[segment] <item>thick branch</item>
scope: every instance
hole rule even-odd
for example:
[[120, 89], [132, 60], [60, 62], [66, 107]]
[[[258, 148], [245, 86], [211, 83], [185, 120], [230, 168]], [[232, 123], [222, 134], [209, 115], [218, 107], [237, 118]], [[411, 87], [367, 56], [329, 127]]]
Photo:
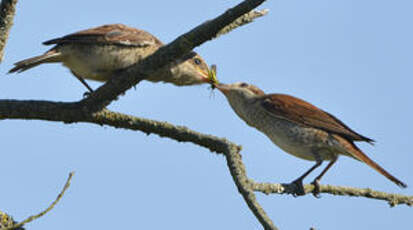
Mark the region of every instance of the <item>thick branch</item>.
[[[8, 109], [9, 113], [5, 113], [0, 105], [0, 119], [4, 119], [5, 117], [17, 119], [39, 119], [53, 121], [61, 121], [55, 118], [63, 118], [62, 120], [66, 122], [86, 122], [101, 125], [106, 125], [114, 127], [141, 131], [148, 134], [154, 133], [162, 137], [167, 137], [182, 142], [190, 142], [209, 149], [214, 152], [225, 154], [230, 171], [239, 191], [243, 196], [249, 207], [257, 218], [266, 229], [276, 229], [271, 221], [257, 202], [253, 191], [257, 191], [265, 193], [292, 194], [296, 188], [294, 185], [286, 184], [274, 184], [256, 183], [247, 178], [245, 167], [238, 152], [241, 147], [223, 138], [219, 138], [211, 135], [206, 135], [189, 129], [185, 127], [178, 127], [168, 123], [150, 120], [104, 110], [88, 117], [82, 116], [71, 116], [74, 114], [56, 114], [56, 111], [48, 111], [47, 107], [60, 105], [56, 104], [48, 104], [48, 102], [29, 102], [32, 103], [38, 103], [39, 106], [34, 106], [28, 109], [33, 110], [34, 114], [39, 114], [27, 117], [24, 109], [18, 107], [16, 101], [11, 101], [9, 105], [14, 105]], [[348, 188], [344, 187], [329, 186], [321, 185], [321, 192], [337, 195], [361, 196], [374, 199], [385, 200], [393, 205], [400, 204], [412, 205], [412, 197], [395, 194], [388, 194], [367, 189]], [[306, 193], [310, 193], [313, 189], [313, 185], [305, 185]], [[20, 102], [22, 107], [25, 107], [26, 102]], [[1, 105], [6, 103], [0, 102]]]
[[0, 119], [31, 119], [54, 121], [62, 121], [68, 123], [81, 120], [85, 116], [76, 103], [56, 102], [47, 101], [25, 100], [0, 100]]
[[227, 163], [228, 167], [239, 192], [241, 193], [248, 206], [262, 225], [266, 230], [276, 230], [277, 228], [272, 221], [267, 215], [262, 207], [258, 202], [255, 195], [246, 173], [245, 165], [243, 164], [241, 156], [239, 152], [242, 149], [238, 146], [232, 144], [225, 155], [226, 155]]
[[[239, 153], [241, 147], [225, 139], [199, 133], [184, 127], [177, 127], [165, 122], [152, 121], [109, 111], [103, 109], [121, 94], [158, 69], [187, 53], [195, 47], [223, 33], [226, 29], [231, 24], [241, 20], [233, 21], [260, 4], [266, 0], [247, 0], [229, 10], [220, 16], [199, 26], [178, 38], [167, 46], [163, 47], [146, 59], [121, 73], [99, 89], [89, 97], [79, 102], [71, 103], [39, 101], [0, 100], [0, 119], [32, 119], [69, 122], [87, 122], [96, 124], [141, 131], [148, 134], [153, 133], [179, 141], [186, 142], [191, 142], [204, 147], [212, 151], [225, 154], [230, 172], [238, 189], [249, 207], [265, 229], [276, 229], [276, 228], [256, 200], [254, 190], [259, 191], [259, 184], [253, 182], [247, 178], [246, 172]], [[286, 185], [281, 185], [272, 191], [280, 191], [286, 193], [290, 188]], [[321, 186], [321, 192], [326, 192], [325, 186]], [[266, 186], [266, 191], [273, 187]], [[336, 192], [335, 194], [343, 194]]]
[[[247, 204], [257, 218], [264, 227], [264, 229], [276, 229], [272, 222], [257, 201], [251, 187], [248, 183], [248, 179], [246, 175], [245, 168], [238, 152], [241, 147], [223, 138], [219, 138], [211, 135], [207, 135], [194, 131], [182, 126], [178, 127], [168, 123], [145, 119], [114, 112], [107, 110], [102, 111], [89, 116], [84, 116], [81, 114], [68, 113], [70, 114], [56, 114], [60, 111], [52, 110], [48, 112], [48, 106], [52, 109], [59, 106], [59, 103], [52, 103], [41, 101], [37, 102], [31, 101], [10, 101], [8, 109], [0, 106], [0, 119], [8, 118], [19, 119], [38, 119], [52, 121], [57, 121], [72, 122], [86, 122], [101, 125], [108, 125], [117, 128], [121, 128], [133, 130], [138, 130], [148, 134], [154, 133], [162, 137], [167, 137], [180, 142], [190, 142], [209, 149], [210, 151], [224, 154], [227, 159], [228, 166], [235, 183]], [[30, 116], [26, 116], [26, 109], [32, 112]], [[37, 104], [27, 109], [26, 104]], [[5, 104], [3, 100], [0, 105]]]
[[[103, 125], [107, 125], [118, 128], [122, 128], [142, 131], [148, 135], [152, 133], [157, 134], [162, 137], [167, 137], [182, 142], [190, 142], [201, 146], [207, 148], [211, 151], [224, 154], [227, 158], [227, 163], [234, 180], [241, 194], [245, 197], [249, 197], [250, 203], [247, 202], [250, 208], [258, 218], [263, 218], [263, 222], [272, 224], [271, 219], [265, 220], [266, 214], [258, 204], [252, 205], [255, 201], [254, 191], [262, 192], [266, 194], [274, 193], [281, 194], [295, 194], [297, 187], [293, 184], [279, 184], [257, 183], [247, 177], [246, 170], [239, 153], [241, 147], [230, 141], [224, 138], [220, 138], [210, 135], [206, 135], [189, 129], [185, 127], [177, 127], [169, 123], [150, 120], [105, 110], [83, 121]], [[395, 206], [399, 204], [404, 204], [412, 206], [413, 202], [413, 196], [408, 196], [397, 194], [391, 194], [373, 190], [329, 185], [320, 185], [320, 192], [335, 195], [364, 197], [369, 198], [388, 201], [391, 206]], [[314, 190], [314, 185], [305, 185], [305, 189], [306, 193], [310, 193]], [[253, 210], [255, 207], [257, 210]]]
[[[203, 24], [197, 27], [188, 33], [181, 36], [169, 45], [162, 48], [149, 57], [123, 72], [101, 87], [93, 94], [80, 102], [64, 102], [34, 101], [0, 100], [0, 119], [11, 118], [38, 119], [69, 122], [78, 120], [82, 117], [88, 116], [89, 112], [95, 112], [100, 110], [106, 106], [105, 104], [94, 103], [97, 101], [103, 102], [105, 97], [111, 99], [106, 102], [108, 104], [120, 94], [139, 82], [146, 76], [155, 71], [162, 66], [183, 55], [187, 52], [193, 49], [196, 45], [191, 45], [189, 49], [187, 44], [192, 43], [190, 39], [185, 38], [189, 36], [194, 37], [199, 37], [203, 34], [212, 34], [212, 35], [197, 43], [199, 45], [204, 42], [226, 33], [251, 22], [256, 18], [264, 16], [269, 10], [255, 11], [249, 11], [266, 0], [254, 1], [248, 0], [229, 10], [218, 18]], [[52, 112], [57, 115], [55, 117], [45, 116], [43, 114]], [[183, 46], [188, 47], [181, 52], [178, 48]], [[232, 21], [235, 15], [241, 14], [242, 15]], [[231, 13], [233, 9], [237, 9], [237, 14]], [[171, 54], [175, 56], [166, 56]], [[242, 14], [245, 10], [246, 14]], [[217, 28], [213, 27], [217, 24]]]
[[222, 153], [226, 156], [229, 169], [235, 183], [239, 191], [249, 207], [265, 229], [277, 229], [272, 222], [263, 209], [256, 200], [254, 192], [248, 182], [245, 167], [242, 162], [239, 152], [241, 147], [223, 138], [219, 138], [211, 135], [206, 135], [189, 129], [185, 127], [177, 127], [169, 123], [150, 120], [104, 110], [104, 111], [98, 113], [86, 121], [103, 125], [109, 125], [118, 128], [124, 128], [136, 130], [139, 130], [148, 134], [153, 133], [157, 134], [162, 137], [167, 137], [182, 142], [190, 142], [201, 146], [207, 148], [212, 152]]
[[249, 184], [244, 164], [242, 162], [240, 153], [241, 147], [223, 138], [219, 138], [211, 135], [207, 135], [193, 131], [185, 127], [177, 127], [166, 122], [161, 122], [139, 118], [106, 110], [96, 114], [86, 122], [97, 123], [103, 125], [108, 125], [119, 128], [124, 128], [136, 130], [139, 130], [148, 134], [153, 133], [157, 134], [162, 137], [167, 137], [182, 142], [191, 142], [206, 148], [213, 152], [222, 153], [226, 156], [228, 167], [239, 192], [241, 193], [248, 206], [265, 229], [269, 229], [276, 230], [276, 228], [256, 199], [254, 192]]
[[[93, 95], [79, 104], [83, 104], [82, 109], [75, 103], [67, 103], [40, 101], [26, 101], [6, 100], [0, 101], [0, 119], [14, 118], [33, 119], [39, 119], [53, 121], [62, 121], [66, 122], [85, 121], [126, 128], [135, 123], [134, 129], [142, 128], [142, 131], [148, 133], [152, 132], [164, 136], [174, 137], [177, 141], [190, 141], [208, 148], [212, 151], [223, 153], [229, 153], [228, 149], [235, 149], [228, 146], [236, 146], [224, 139], [218, 139], [212, 136], [199, 135], [190, 131], [184, 127], [176, 127], [166, 124], [152, 121], [148, 124], [141, 126], [138, 124], [143, 124], [142, 120], [105, 110], [93, 115], [89, 115], [88, 106], [93, 105], [93, 98], [97, 99], [101, 99], [102, 104], [96, 106], [94, 112], [99, 110], [107, 105], [121, 93], [139, 82], [144, 77], [132, 79], [130, 74], [139, 75], [140, 68], [148, 72], [142, 71], [144, 76], [148, 76], [152, 72], [163, 65], [183, 55], [202, 43], [215, 37], [228, 32], [239, 26], [249, 23], [255, 18], [265, 15], [266, 12], [250, 12], [244, 16], [242, 10], [249, 11], [264, 1], [245, 1], [237, 7], [230, 10], [222, 16], [212, 21], [203, 24], [192, 31], [182, 36], [176, 40], [171, 45], [170, 51], [164, 47], [145, 62], [140, 62], [137, 66], [137, 72], [126, 70], [123, 81], [121, 76], [118, 81], [114, 80], [105, 87], [105, 85]], [[236, 183], [240, 191], [248, 191], [242, 193], [248, 205], [263, 225], [265, 229], [276, 229], [256, 200], [252, 190], [247, 186], [243, 188], [244, 183]], [[203, 41], [197, 41], [197, 43], [190, 44], [192, 38], [201, 37], [201, 33], [207, 34]], [[231, 171], [235, 182], [242, 175]], [[109, 99], [108, 103], [104, 101], [105, 88]], [[157, 60], [168, 56], [169, 60]], [[232, 168], [236, 169], [237, 164], [233, 164]], [[113, 91], [113, 88], [123, 90]], [[239, 18], [234, 22], [230, 21]], [[161, 127], [159, 130], [155, 127]], [[247, 181], [246, 176], [244, 181]]]
[[190, 52], [191, 50], [205, 42], [214, 38], [224, 28], [232, 23], [241, 16], [249, 12], [264, 2], [266, 0], [246, 0], [238, 5], [228, 10], [224, 13], [212, 20], [206, 22], [196, 27], [190, 31], [180, 36], [170, 43], [162, 47], [153, 54], [131, 67], [119, 73], [109, 81], [98, 89], [88, 97], [81, 101], [80, 104], [87, 112], [91, 113], [99, 111], [107, 106], [120, 95], [137, 84], [148, 76], [152, 74], [157, 70]]
[[[398, 205], [405, 204], [409, 206], [413, 206], [413, 196], [408, 196], [397, 194], [391, 194], [366, 188], [364, 189], [348, 187], [328, 185], [320, 185], [320, 192], [334, 195], [349, 196], [361, 197], [370, 198], [374, 199], [387, 201], [391, 207]], [[254, 191], [261, 192], [267, 194], [293, 194], [296, 188], [296, 186], [292, 184], [280, 184], [260, 183], [256, 183], [250, 180], [252, 186]], [[311, 193], [315, 187], [313, 185], [305, 185], [305, 189], [306, 193]]]
[[4, 54], [4, 50], [9, 34], [10, 29], [12, 26], [15, 13], [15, 9], [17, 2], [17, 0], [2, 0], [0, 6], [0, 62], [2, 62]]

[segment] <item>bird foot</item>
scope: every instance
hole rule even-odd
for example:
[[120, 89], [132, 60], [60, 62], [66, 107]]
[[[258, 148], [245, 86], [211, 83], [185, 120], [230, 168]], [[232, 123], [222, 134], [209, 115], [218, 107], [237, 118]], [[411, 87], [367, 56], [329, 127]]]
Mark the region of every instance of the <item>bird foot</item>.
[[295, 197], [305, 195], [305, 192], [303, 184], [302, 179], [298, 179], [294, 181], [290, 184], [294, 184], [296, 188], [292, 195]]
[[311, 183], [314, 187], [314, 188], [312, 192], [313, 196], [317, 198], [321, 198], [320, 191], [320, 186], [319, 181], [320, 180], [316, 179]]

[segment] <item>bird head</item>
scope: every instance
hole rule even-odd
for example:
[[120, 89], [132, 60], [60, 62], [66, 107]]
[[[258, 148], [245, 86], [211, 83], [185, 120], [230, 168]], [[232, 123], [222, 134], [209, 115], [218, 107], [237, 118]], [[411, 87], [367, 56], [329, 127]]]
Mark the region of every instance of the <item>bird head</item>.
[[175, 65], [172, 69], [174, 79], [171, 82], [176, 85], [193, 85], [197, 84], [210, 83], [209, 73], [209, 69], [207, 63], [203, 60], [201, 56], [194, 52], [192, 52], [177, 60]]

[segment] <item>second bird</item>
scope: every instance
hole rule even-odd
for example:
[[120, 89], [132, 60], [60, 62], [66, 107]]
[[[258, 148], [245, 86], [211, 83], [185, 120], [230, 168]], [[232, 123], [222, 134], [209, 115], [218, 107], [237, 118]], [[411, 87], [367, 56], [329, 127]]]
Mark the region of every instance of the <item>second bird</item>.
[[319, 182], [328, 169], [335, 163], [339, 155], [343, 155], [348, 156], [365, 163], [396, 184], [401, 187], [407, 187], [407, 185], [393, 176], [372, 160], [359, 149], [354, 143], [354, 141], [362, 141], [371, 143], [373, 140], [359, 134], [351, 129], [338, 119], [332, 115], [302, 100], [292, 96], [281, 94], [266, 94], [260, 89], [255, 86], [245, 83], [236, 83], [232, 84], [217, 84], [215, 85], [226, 97], [236, 114], [249, 125], [264, 133], [275, 144], [288, 153], [300, 158], [307, 160], [315, 161], [317, 163], [293, 182], [300, 188], [296, 195], [304, 195], [304, 190], [302, 181], [308, 174], [321, 165], [324, 160], [330, 161], [326, 168], [317, 176], [313, 182], [315, 186], [313, 194], [318, 196], [319, 190]]
[[[56, 45], [42, 55], [26, 59], [16, 63], [9, 73], [16, 72], [22, 72], [41, 64], [46, 63], [56, 63], [60, 62], [71, 70], [72, 74], [78, 78], [88, 89], [89, 91], [93, 91], [85, 81], [84, 79], [89, 79], [99, 81], [107, 81], [118, 71], [126, 68], [136, 63], [150, 55], [160, 48], [163, 44], [158, 38], [145, 31], [133, 28], [120, 24], [112, 24], [97, 27], [81, 31], [44, 42], [43, 45]], [[194, 52], [178, 60], [166, 67], [157, 71], [157, 73], [145, 80], [154, 82], [168, 82], [179, 86], [200, 84], [208, 82], [208, 67], [204, 60]]]

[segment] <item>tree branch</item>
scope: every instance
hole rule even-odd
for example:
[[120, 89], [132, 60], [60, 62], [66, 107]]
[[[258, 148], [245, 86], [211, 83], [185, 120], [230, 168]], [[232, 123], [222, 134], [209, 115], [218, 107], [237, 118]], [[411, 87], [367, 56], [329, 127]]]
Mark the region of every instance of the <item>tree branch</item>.
[[[157, 69], [188, 52], [198, 45], [213, 38], [226, 33], [238, 27], [253, 21], [252, 19], [265, 15], [267, 11], [250, 11], [265, 0], [257, 1], [247, 0], [222, 15], [216, 19], [205, 23], [186, 34], [180, 37], [173, 42], [154, 54], [146, 60], [137, 64], [137, 71], [133, 72], [133, 67], [130, 72], [126, 71], [126, 77], [121, 81], [123, 73], [116, 79], [121, 79], [113, 83], [109, 82], [96, 91], [93, 95], [79, 103], [70, 103], [39, 101], [0, 100], [0, 119], [39, 119], [53, 121], [73, 122], [78, 121], [85, 121], [94, 122], [100, 124], [111, 124], [116, 127], [121, 127], [132, 123], [141, 124], [140, 119], [104, 110], [93, 115], [90, 115], [90, 111], [87, 111], [94, 98], [101, 99], [105, 97], [105, 85], [110, 99], [108, 102], [97, 106], [93, 113], [103, 108], [120, 94], [139, 82], [142, 78], [136, 78], [135, 82], [131, 82], [131, 74], [140, 74], [139, 69], [148, 69], [143, 76], [147, 76]], [[188, 133], [186, 127], [175, 127], [164, 123], [158, 124], [152, 120], [151, 124], [157, 127], [165, 127], [165, 129], [150, 130], [153, 126], [144, 125], [142, 131], [148, 133], [153, 132], [163, 136], [167, 136], [174, 135], [175, 139], [179, 141], [190, 141], [209, 148], [212, 151], [227, 153], [233, 144], [228, 142], [224, 139], [217, 140], [215, 137], [202, 138], [196, 133]], [[271, 221], [257, 202], [251, 188], [244, 189], [241, 187], [244, 183], [236, 183], [243, 195], [248, 205], [266, 229], [276, 229]], [[119, 84], [123, 82], [123, 91], [114, 92], [110, 87], [114, 88], [122, 89]], [[233, 172], [234, 181], [240, 174]], [[202, 34], [207, 34], [202, 40], [194, 40], [200, 38]], [[77, 106], [82, 103], [84, 103], [82, 107]], [[237, 168], [235, 163], [232, 168]], [[250, 13], [244, 15], [245, 11]], [[103, 91], [103, 95], [98, 93]], [[165, 49], [164, 53], [160, 52]], [[166, 61], [161, 60], [163, 57]]]
[[211, 135], [207, 135], [194, 131], [182, 126], [178, 127], [175, 126], [166, 122], [162, 122], [140, 118], [105, 110], [92, 116], [86, 122], [96, 123], [102, 125], [109, 125], [118, 128], [123, 128], [137, 130], [144, 132], [148, 134], [153, 133], [157, 134], [162, 137], [167, 137], [180, 142], [190, 142], [209, 149], [211, 152], [222, 153], [226, 156], [228, 168], [237, 187], [250, 209], [265, 229], [272, 230], [276, 230], [277, 229], [271, 220], [267, 215], [256, 199], [254, 192], [248, 181], [245, 168], [240, 155], [241, 146], [229, 141], [224, 138], [219, 138]]
[[[361, 197], [370, 198], [374, 199], [387, 201], [391, 207], [398, 205], [405, 204], [409, 206], [413, 206], [413, 196], [409, 196], [397, 194], [391, 194], [379, 191], [376, 191], [369, 188], [365, 188], [365, 189], [349, 187], [328, 185], [320, 185], [320, 193], [325, 193], [334, 195], [349, 196]], [[297, 187], [293, 184], [280, 184], [260, 183], [256, 183], [251, 180], [249, 181], [252, 186], [254, 191], [261, 192], [265, 194], [293, 194]], [[313, 190], [314, 186], [310, 184], [305, 185], [305, 192], [310, 194]]]
[[[204, 23], [185, 34], [179, 37], [169, 44], [161, 48], [153, 54], [131, 67], [119, 73], [119, 76], [114, 77], [109, 81], [98, 89], [88, 97], [79, 102], [66, 102], [32, 101], [0, 100], [0, 119], [9, 117], [3, 114], [7, 113], [6, 108], [14, 107], [13, 103], [21, 110], [28, 114], [27, 119], [41, 119], [42, 115], [50, 110], [63, 112], [60, 117], [54, 117], [54, 121], [72, 122], [72, 120], [68, 120], [67, 117], [73, 117], [73, 121], [79, 120], [80, 117], [86, 116], [90, 113], [100, 111], [116, 99], [118, 95], [122, 94], [127, 90], [161, 67], [166, 65], [189, 52], [194, 48], [209, 40], [229, 32], [239, 27], [247, 24], [251, 22], [256, 18], [266, 15], [269, 10], [254, 11], [253, 9], [266, 0], [246, 0], [235, 7], [228, 10], [220, 16]], [[34, 108], [38, 112], [32, 112]], [[11, 119], [13, 115], [9, 114]]]
[[232, 23], [222, 29], [218, 32], [214, 38], [214, 39], [217, 38], [222, 35], [226, 34], [239, 27], [250, 23], [254, 21], [255, 19], [266, 15], [269, 11], [268, 9], [264, 9], [262, 10], [254, 10], [247, 13], [238, 18]]
[[1, 228], [1, 230], [24, 229], [22, 227], [23, 225], [28, 223], [41, 217], [46, 214], [54, 208], [56, 204], [60, 201], [66, 191], [70, 186], [70, 183], [72, 178], [74, 174], [74, 172], [70, 172], [67, 180], [62, 190], [58, 195], [56, 199], [43, 211], [38, 214], [31, 216], [20, 222], [16, 224], [17, 223], [13, 223], [15, 221], [12, 221], [13, 224], [12, 226], [8, 226], [5, 228]]
[[[52, 121], [77, 122], [84, 122], [101, 125], [106, 125], [118, 128], [141, 131], [147, 134], [156, 134], [162, 137], [167, 137], [180, 142], [190, 142], [206, 148], [213, 152], [224, 154], [227, 159], [227, 163], [233, 179], [248, 205], [265, 229], [276, 229], [270, 220], [256, 200], [253, 191], [257, 191], [267, 194], [273, 193], [282, 194], [293, 194], [297, 189], [295, 185], [289, 184], [279, 184], [257, 183], [247, 177], [245, 167], [242, 162], [239, 153], [241, 147], [231, 142], [226, 139], [204, 134], [194, 131], [182, 126], [175, 126], [169, 123], [140, 118], [120, 113], [112, 112], [106, 109], [102, 111], [89, 116], [81, 116], [77, 117], [70, 114], [60, 113], [52, 109], [57, 104], [47, 102], [20, 102], [20, 107], [16, 101], [12, 101], [8, 104], [12, 106], [5, 110], [10, 112], [4, 113], [5, 109], [0, 106], [0, 120], [6, 117], [10, 119], [38, 119]], [[408, 204], [410, 207], [413, 201], [413, 196], [405, 196], [397, 194], [389, 194], [368, 189], [363, 189], [343, 187], [327, 185], [320, 185], [321, 193], [327, 193], [335, 195], [340, 195], [357, 196], [387, 201], [393, 206], [400, 204]], [[314, 187], [310, 185], [305, 186], [306, 193], [311, 193]], [[27, 103], [31, 104], [35, 103], [38, 105], [31, 107], [26, 107]], [[26, 109], [33, 112], [27, 116]], [[6, 103], [0, 102], [1, 106]]]
[[[4, 229], [14, 225], [16, 223], [13, 218], [6, 213], [0, 211], [0, 230], [4, 230]], [[26, 230], [22, 227], [18, 228], [15, 228], [15, 230]]]
[[[184, 55], [197, 46], [237, 27], [231, 27], [231, 25], [243, 25], [247, 23], [258, 15], [250, 11], [266, 0], [246, 0], [237, 6], [230, 9], [215, 19], [208, 21], [179, 37], [169, 44], [161, 48], [151, 56], [122, 72], [101, 87], [89, 97], [78, 102], [71, 102], [67, 103], [61, 102], [39, 101], [0, 100], [0, 119], [32, 119], [54, 121], [61, 121], [65, 123], [84, 122], [133, 130], [138, 130], [149, 134], [153, 133], [163, 137], [167, 137], [180, 142], [190, 142], [209, 149], [211, 151], [224, 154], [232, 177], [240, 193], [255, 216], [265, 229], [277, 229], [257, 201], [253, 190], [270, 192], [281, 191], [276, 193], [291, 193], [294, 188], [288, 185], [260, 184], [254, 182], [248, 178], [239, 153], [241, 147], [225, 139], [196, 132], [184, 127], [178, 127], [168, 123], [144, 119], [110, 111], [103, 109], [124, 92], [161, 67]], [[338, 189], [334, 192], [329, 192], [339, 195], [350, 195]], [[321, 192], [328, 192], [326, 186], [321, 186]], [[363, 194], [371, 194], [372, 189], [368, 191]], [[366, 197], [377, 198], [370, 195], [365, 195]], [[311, 189], [306, 184], [306, 191]], [[398, 204], [403, 202], [396, 199]]]
[[[132, 130], [138, 130], [148, 134], [156, 134], [162, 137], [167, 137], [175, 140], [179, 142], [190, 142], [206, 148], [213, 152], [225, 154], [228, 166], [236, 186], [251, 210], [264, 227], [264, 229], [277, 229], [256, 200], [252, 187], [248, 183], [248, 179], [246, 175], [245, 168], [241, 160], [239, 153], [241, 147], [227, 140], [226, 139], [204, 134], [194, 131], [182, 126], [175, 126], [169, 123], [140, 118], [111, 111], [105, 109], [90, 116], [70, 116], [74, 114], [55, 114], [60, 112], [53, 109], [55, 103], [32, 101], [16, 103], [16, 101], [10, 101], [8, 109], [1, 107], [2, 104], [7, 104], [3, 102], [0, 103], [0, 119], [4, 119], [5, 115], [10, 119], [38, 119], [52, 121], [77, 122], [84, 122], [121, 128]], [[37, 104], [26, 109], [27, 104]], [[26, 110], [31, 111], [30, 116], [26, 116]], [[52, 109], [48, 112], [48, 106]], [[4, 111], [10, 111], [6, 115]]]
[[246, 173], [245, 165], [243, 164], [241, 156], [239, 152], [241, 149], [241, 147], [231, 143], [228, 150], [225, 154], [227, 162], [228, 167], [230, 171], [232, 177], [239, 191], [242, 195], [248, 206], [253, 213], [261, 224], [265, 230], [277, 230], [277, 227], [273, 223], [257, 200], [253, 190]]
[[232, 23], [243, 15], [249, 12], [264, 2], [266, 0], [245, 0], [236, 6], [227, 10], [227, 11], [214, 19], [206, 22], [196, 27], [190, 31], [180, 36], [170, 43], [160, 48], [153, 54], [127, 69], [122, 71], [98, 89], [88, 97], [79, 102], [79, 104], [85, 112], [90, 113], [96, 112], [101, 110], [107, 106], [120, 95], [159, 69], [169, 64], [188, 53], [196, 47], [209, 40], [213, 39], [224, 28]]
[[2, 0], [0, 6], [0, 63], [2, 62], [4, 54], [4, 50], [9, 34], [10, 29], [12, 26], [15, 13], [15, 9], [17, 2], [17, 0]]

